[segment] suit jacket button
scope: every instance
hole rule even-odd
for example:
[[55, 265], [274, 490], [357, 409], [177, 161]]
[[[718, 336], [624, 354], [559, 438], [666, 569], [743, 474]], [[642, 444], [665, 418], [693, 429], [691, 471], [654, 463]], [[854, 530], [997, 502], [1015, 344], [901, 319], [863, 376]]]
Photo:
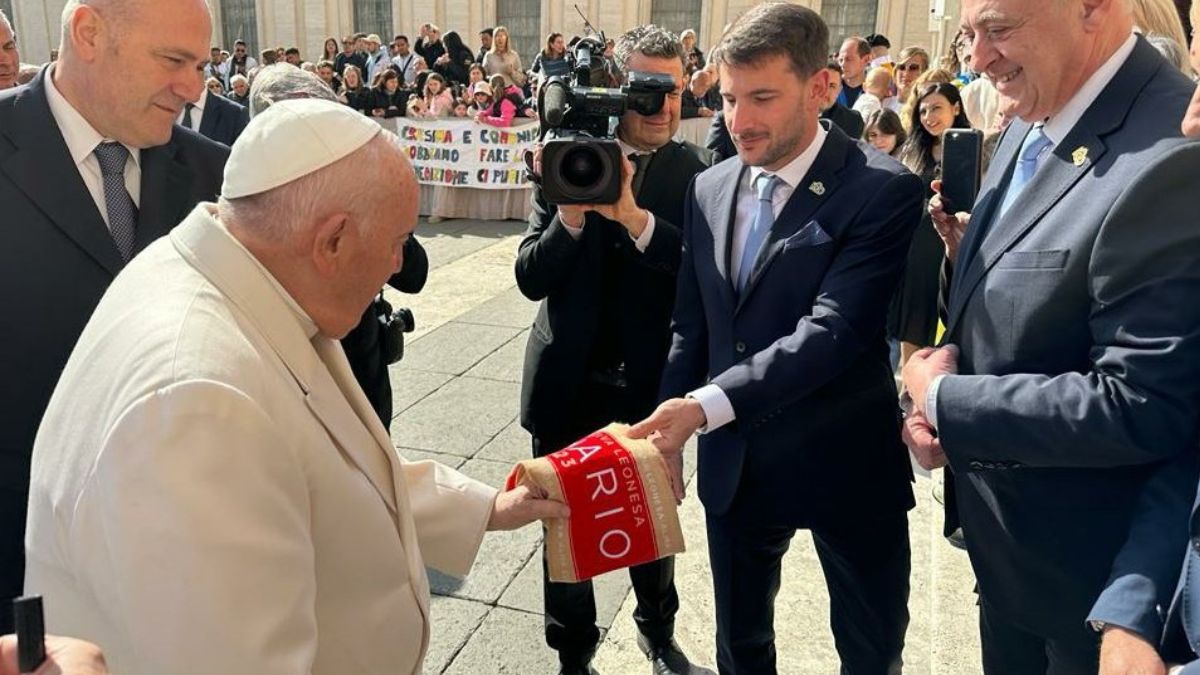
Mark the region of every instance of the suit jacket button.
[[746, 352], [746, 346], [744, 342], [738, 341], [735, 345], [735, 349], [737, 353], [741, 354]]

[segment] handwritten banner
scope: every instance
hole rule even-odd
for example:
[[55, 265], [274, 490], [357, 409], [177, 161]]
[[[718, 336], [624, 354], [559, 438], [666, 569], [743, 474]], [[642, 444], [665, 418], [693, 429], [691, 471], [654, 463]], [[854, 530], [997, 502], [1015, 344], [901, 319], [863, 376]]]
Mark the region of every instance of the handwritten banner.
[[420, 184], [491, 189], [517, 189], [529, 187], [525, 179], [523, 154], [537, 142], [539, 125], [534, 121], [518, 126], [500, 128], [461, 119], [443, 120], [424, 120], [399, 117], [378, 120], [385, 129], [396, 134], [407, 151]]

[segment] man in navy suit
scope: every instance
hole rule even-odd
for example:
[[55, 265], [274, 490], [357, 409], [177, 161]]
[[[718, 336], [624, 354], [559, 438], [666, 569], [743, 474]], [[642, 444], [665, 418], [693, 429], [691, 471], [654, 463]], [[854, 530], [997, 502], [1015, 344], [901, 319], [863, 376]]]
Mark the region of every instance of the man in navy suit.
[[[178, 120], [181, 125], [226, 146], [231, 146], [248, 123], [249, 115], [246, 107], [218, 95], [210, 95], [206, 88], [203, 88], [201, 94], [197, 100], [186, 104]], [[295, 67], [281, 63], [278, 67]]]
[[[1122, 0], [965, 0], [962, 5], [963, 34], [972, 42], [972, 66], [990, 76], [1016, 118], [1001, 139], [951, 267], [945, 342], [955, 346], [920, 351], [904, 368], [904, 383], [913, 403], [905, 424], [908, 444], [923, 466], [951, 465], [958, 512], [978, 584], [984, 671], [990, 673], [1095, 673], [1102, 630], [1104, 652], [1151, 657], [1162, 621], [1154, 617], [1155, 590], [1122, 572], [1131, 524], [1142, 524], [1148, 513], [1141, 500], [1148, 478], [1175, 460], [1195, 488], [1194, 456], [1200, 409], [1200, 230], [1196, 225], [1192, 181], [1200, 172], [1200, 146], [1180, 138], [1179, 123], [1191, 95], [1192, 84], [1137, 34]], [[1124, 580], [1091, 626], [1085, 619], [1112, 575]], [[965, 219], [934, 213], [941, 232], [952, 242]]]
[[76, 5], [65, 17], [60, 59], [27, 86], [0, 93], [0, 291], [0, 307], [4, 307], [6, 357], [0, 360], [0, 501], [0, 634], [12, 631], [7, 602], [23, 590], [23, 546], [31, 451], [41, 418], [70, 353], [106, 288], [133, 255], [178, 224], [198, 202], [216, 199], [228, 148], [173, 124], [181, 110], [205, 88], [197, 74], [207, 58], [211, 27], [207, 6], [198, 0], [171, 3], [117, 0]]
[[686, 439], [699, 430], [699, 491], [705, 509], [716, 604], [718, 664], [722, 673], [775, 673], [773, 601], [780, 584], [780, 562], [797, 528], [811, 529], [830, 592], [832, 626], [844, 673], [899, 673], [906, 626], [910, 560], [906, 513], [913, 505], [911, 469], [900, 440], [899, 419], [884, 330], [887, 306], [902, 268], [923, 199], [921, 182], [894, 160], [817, 121], [827, 84], [828, 28], [811, 9], [774, 2], [749, 10], [725, 35], [713, 56], [719, 65], [725, 116], [738, 155], [697, 176], [684, 206], [683, 248], [670, 352], [660, 392], [665, 401], [632, 432], [653, 438], [673, 471], [678, 498], [682, 497], [681, 449]]

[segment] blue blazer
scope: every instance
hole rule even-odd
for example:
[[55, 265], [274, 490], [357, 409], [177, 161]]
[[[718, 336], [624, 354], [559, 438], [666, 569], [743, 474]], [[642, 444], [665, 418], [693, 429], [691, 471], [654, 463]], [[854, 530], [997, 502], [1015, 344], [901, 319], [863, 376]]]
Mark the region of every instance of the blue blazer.
[[225, 145], [232, 146], [249, 121], [247, 108], [224, 97], [211, 94], [207, 97], [199, 128], [200, 134]]
[[1161, 465], [1195, 450], [1200, 408], [1200, 231], [1195, 219], [1194, 180], [1200, 173], [1200, 145], [1180, 139], [1179, 125], [1194, 86], [1140, 37], [1132, 53], [1063, 141], [1056, 145], [1012, 209], [994, 218], [1030, 124], [1014, 121], [1001, 140], [973, 212], [951, 283], [946, 341], [960, 345], [959, 373], [942, 380], [936, 403], [939, 436], [954, 471], [958, 508], [983, 602], [993, 612], [1033, 633], [1049, 637], [1077, 634], [1105, 584], [1138, 511], [1139, 493]]
[[737, 510], [767, 523], [803, 527], [912, 508], [911, 466], [900, 438], [895, 386], [887, 358], [884, 318], [923, 205], [922, 182], [891, 158], [827, 125], [828, 135], [814, 163], [777, 218], [742, 294], [733, 290], [729, 261], [737, 192], [748, 169], [736, 155], [696, 177], [685, 204], [682, 259], [672, 326], [672, 343], [660, 393], [662, 398], [681, 396], [710, 380], [721, 388], [732, 403], [737, 421], [699, 437], [699, 495], [710, 516]]

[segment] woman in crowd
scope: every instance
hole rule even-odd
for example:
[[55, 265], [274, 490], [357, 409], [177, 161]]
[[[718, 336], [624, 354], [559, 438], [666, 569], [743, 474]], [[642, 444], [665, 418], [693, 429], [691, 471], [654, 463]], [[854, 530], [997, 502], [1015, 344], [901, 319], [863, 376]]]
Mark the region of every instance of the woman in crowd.
[[447, 117], [452, 114], [455, 102], [444, 78], [439, 73], [430, 73], [425, 82], [423, 97], [412, 97], [409, 102], [409, 112], [410, 116], [426, 118], [434, 118]]
[[524, 88], [526, 81], [526, 77], [519, 54], [509, 46], [509, 34], [506, 27], [498, 26], [494, 31], [492, 47], [484, 58], [483, 64], [485, 71], [489, 77], [498, 75], [504, 78], [506, 87], [512, 85]]
[[219, 79], [215, 77], [210, 77], [205, 81], [205, 85], [210, 95], [221, 96], [224, 94], [224, 89]]
[[486, 74], [483, 68], [480, 64], [473, 64], [468, 71], [468, 80], [462, 92], [462, 100], [469, 108], [473, 103], [472, 96], [473, 88], [477, 83], [486, 81]]
[[535, 57], [529, 73], [540, 75], [543, 79], [555, 76], [564, 76], [569, 73], [570, 67], [567, 57], [567, 49], [565, 40], [562, 34], [557, 32], [551, 32], [547, 38], [545, 48]]
[[894, 157], [898, 157], [900, 149], [904, 144], [907, 136], [898, 114], [885, 108], [873, 112], [866, 118], [862, 139], [881, 151]]
[[918, 95], [927, 85], [932, 84], [951, 83], [954, 79], [954, 74], [942, 69], [933, 69], [926, 71], [913, 82], [907, 97], [901, 100], [902, 106], [900, 113], [901, 120], [910, 136], [914, 133], [914, 129], [908, 125], [918, 117], [916, 110]]
[[342, 79], [343, 83], [338, 93], [339, 100], [353, 109], [369, 114], [369, 110], [371, 103], [371, 92], [364, 86], [360, 69], [354, 65], [348, 65], [344, 67]]
[[410, 92], [401, 88], [399, 76], [394, 70], [386, 69], [378, 74], [370, 96], [370, 115], [379, 118], [391, 118], [404, 116], [406, 103]]
[[696, 32], [692, 29], [686, 29], [680, 35], [680, 40], [684, 50], [684, 54], [687, 65], [687, 73], [689, 76], [697, 70], [703, 69], [706, 63], [704, 53], [697, 45], [697, 37]]
[[[915, 83], [929, 69], [929, 57], [926, 51], [918, 47], [907, 47], [900, 52], [894, 68], [894, 78], [897, 90], [897, 98], [903, 104], [907, 104]], [[906, 116], [902, 114], [902, 119]]]
[[338, 40], [333, 37], [329, 37], [324, 41], [322, 57], [317, 61], [327, 60], [332, 62], [336, 62], [337, 57], [340, 52], [339, 49]]
[[443, 35], [442, 42], [445, 48], [445, 53], [438, 57], [433, 65], [434, 72], [439, 73], [448, 83], [466, 83], [468, 79], [468, 70], [473, 62], [474, 56], [470, 49], [465, 46], [459, 34], [453, 30]]
[[[906, 269], [893, 300], [889, 320], [889, 337], [901, 341], [900, 367], [918, 348], [934, 345], [938, 320], [937, 306], [940, 268], [944, 253], [944, 246], [933, 226], [927, 209], [923, 209], [921, 221], [915, 233], [908, 253]], [[950, 83], [924, 84], [916, 93], [915, 105], [910, 122], [911, 133], [900, 149], [899, 158], [909, 170], [920, 177], [926, 186], [927, 197], [932, 196], [931, 181], [941, 178], [942, 134], [948, 128], [966, 128], [970, 125], [963, 111], [958, 88]]]

